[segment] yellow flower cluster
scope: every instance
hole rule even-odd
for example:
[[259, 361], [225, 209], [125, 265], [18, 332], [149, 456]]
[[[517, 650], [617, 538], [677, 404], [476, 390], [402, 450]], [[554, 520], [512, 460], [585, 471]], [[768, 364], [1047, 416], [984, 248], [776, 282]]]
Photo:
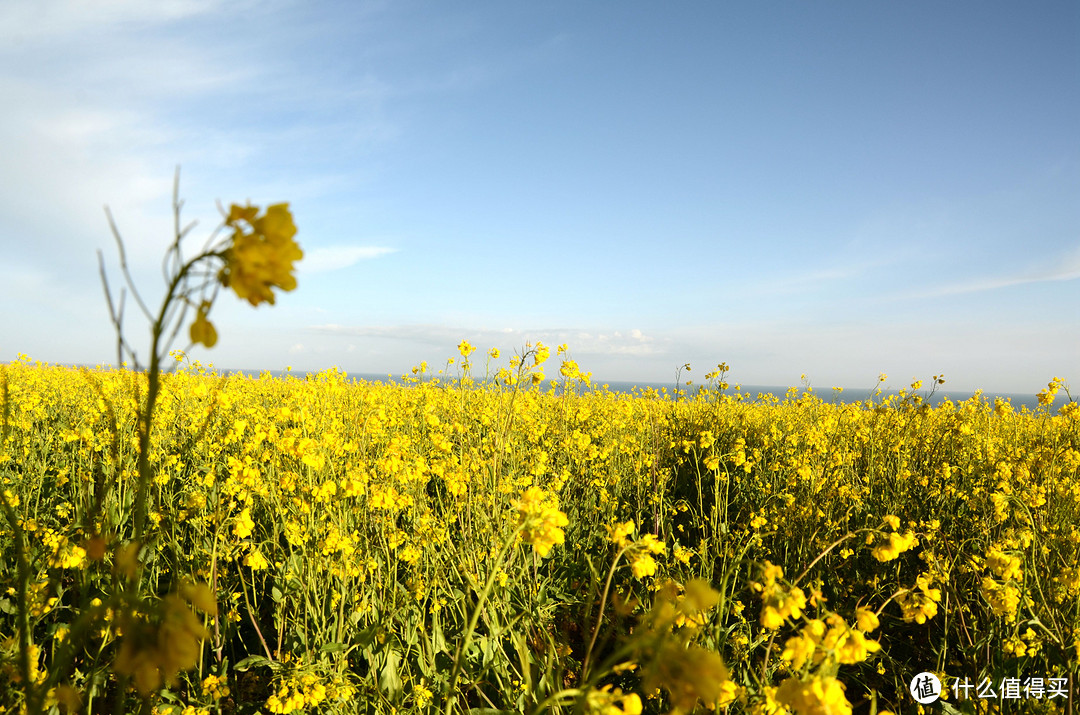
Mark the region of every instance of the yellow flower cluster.
[[203, 693], [215, 701], [227, 696], [230, 694], [230, 690], [225, 679], [215, 675], [208, 675], [202, 682], [202, 689]]
[[188, 603], [211, 615], [217, 612], [216, 602], [206, 584], [186, 585], [180, 593], [167, 595], [162, 601], [158, 618], [152, 621], [145, 614], [120, 611], [118, 619], [123, 636], [114, 664], [115, 672], [131, 677], [140, 693], [145, 696], [165, 684], [174, 683], [178, 673], [194, 666], [197, 661], [202, 641], [209, 635]]
[[999, 582], [990, 577], [984, 577], [981, 582], [981, 593], [989, 604], [991, 609], [994, 614], [1005, 618], [1008, 623], [1015, 622], [1021, 599], [1021, 592], [1013, 582]]
[[772, 631], [778, 628], [789, 618], [798, 618], [806, 606], [806, 597], [803, 591], [797, 587], [787, 588], [779, 582], [784, 576], [783, 568], [766, 560], [762, 570], [762, 582], [753, 582], [753, 589], [759, 593], [763, 603], [760, 618], [761, 626]]
[[634, 575], [638, 580], [656, 574], [657, 564], [653, 556], [665, 553], [666, 548], [665, 543], [652, 534], [645, 534], [635, 541], [627, 538], [636, 531], [636, 524], [633, 520], [606, 526], [609, 541], [615, 544], [628, 555]]
[[942, 598], [940, 589], [931, 587], [931, 575], [923, 574], [917, 578], [915, 588], [903, 591], [898, 597], [903, 613], [903, 617], [906, 622], [915, 622], [921, 624], [934, 617], [938, 611], [938, 604]]
[[799, 715], [851, 715], [852, 707], [845, 694], [845, 686], [833, 676], [814, 677], [808, 681], [802, 681], [792, 678], [787, 679], [781, 684], [776, 693], [776, 701]]
[[218, 337], [217, 331], [215, 327], [208, 319], [208, 314], [211, 307], [210, 301], [202, 301], [196, 311], [196, 317], [189, 329], [190, 338], [193, 344], [202, 344], [211, 349], [217, 343]]
[[286, 714], [317, 706], [327, 699], [327, 689], [319, 677], [313, 674], [307, 673], [282, 681], [278, 688], [266, 701], [265, 706], [272, 713]]
[[[819, 665], [828, 658], [838, 664], [854, 664], [862, 662], [872, 653], [879, 651], [881, 647], [878, 642], [866, 639], [860, 630], [852, 629], [839, 614], [830, 614], [827, 619], [828, 629], [824, 621], [816, 619], [808, 620], [798, 636], [789, 638], [780, 657], [792, 664], [793, 669], [801, 670], [805, 664]], [[864, 625], [870, 625], [868, 616], [863, 615]]]
[[233, 532], [235, 536], [242, 539], [248, 537], [252, 534], [255, 524], [251, 516], [250, 508], [244, 508], [238, 516], [233, 527]]
[[[696, 624], [704, 622], [704, 614], [718, 603], [720, 594], [702, 579], [692, 579], [683, 586], [669, 579], [660, 585], [653, 607], [644, 620], [643, 627], [634, 637], [637, 644], [637, 658], [646, 664], [642, 673], [642, 684], [646, 691], [664, 688], [672, 704], [678, 711], [691, 712], [700, 702], [713, 709], [721, 709], [746, 696], [744, 689], [732, 680], [728, 669], [720, 654], [688, 642], [697, 631]], [[672, 635], [672, 628], [685, 625], [690, 626]]]
[[[909, 550], [918, 545], [918, 540], [912, 532], [908, 531], [904, 534], [894, 533], [881, 535], [879, 542], [872, 551], [873, 557], [879, 561], [884, 562], [895, 560], [902, 553]], [[899, 528], [899, 518], [893, 515], [885, 516], [885, 521], [895, 530]], [[868, 534], [868, 543], [873, 543], [873, 536]]]
[[46, 549], [52, 553], [51, 564], [53, 568], [68, 569], [74, 569], [81, 568], [86, 562], [87, 551], [82, 547], [74, 544], [65, 536], [50, 529], [45, 529], [42, 533], [42, 541]]
[[260, 215], [258, 207], [232, 205], [225, 221], [226, 225], [233, 230], [231, 246], [225, 252], [226, 262], [219, 275], [222, 285], [232, 288], [239, 297], [256, 306], [263, 302], [275, 303], [273, 287], [289, 292], [296, 287], [293, 263], [303, 258], [303, 253], [294, 240], [296, 229], [287, 203], [268, 206], [264, 214]]
[[995, 548], [989, 551], [986, 560], [986, 564], [997, 576], [1006, 581], [1013, 580], [1019, 581], [1023, 579], [1022, 564], [1022, 560], [1017, 556], [1011, 556]]
[[530, 544], [541, 557], [546, 557], [554, 545], [564, 543], [565, 535], [562, 528], [570, 524], [567, 516], [559, 510], [557, 497], [536, 486], [528, 488], [514, 505], [518, 513], [518, 526], [522, 529], [521, 536], [523, 541]]
[[606, 685], [599, 689], [590, 689], [585, 698], [586, 711], [591, 715], [642, 715], [642, 703], [640, 697], [634, 693], [624, 694], [621, 689], [615, 688], [611, 685]]

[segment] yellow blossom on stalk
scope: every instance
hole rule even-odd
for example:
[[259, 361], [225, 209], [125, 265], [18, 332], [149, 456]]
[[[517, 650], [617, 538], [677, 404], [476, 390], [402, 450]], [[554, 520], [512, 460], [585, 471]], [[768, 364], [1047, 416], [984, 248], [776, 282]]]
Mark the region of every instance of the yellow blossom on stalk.
[[415, 705], [420, 708], [425, 708], [428, 704], [432, 702], [434, 695], [424, 684], [418, 683], [413, 686], [412, 693]]
[[259, 550], [255, 549], [244, 558], [244, 563], [253, 570], [261, 570], [265, 569], [269, 566], [269, 562], [267, 560]]
[[558, 509], [557, 497], [548, 494], [535, 485], [526, 490], [514, 505], [519, 513], [518, 523], [522, 530], [522, 538], [526, 543], [530, 543], [541, 557], [547, 556], [553, 545], [564, 543], [565, 537], [562, 527], [567, 526], [569, 522], [565, 514]]
[[647, 576], [654, 575], [657, 569], [657, 565], [654, 559], [648, 554], [643, 553], [635, 556], [632, 562], [632, 570], [636, 578], [641, 579]]
[[155, 623], [142, 614], [122, 614], [120, 626], [124, 634], [113, 667], [117, 673], [131, 677], [140, 693], [145, 697], [165, 684], [173, 684], [179, 672], [193, 667], [197, 662], [202, 642], [208, 635], [200, 620], [190, 609], [186, 600], [209, 613], [203, 596], [206, 589], [204, 584], [202, 588], [187, 587], [184, 598], [176, 594], [170, 594], [163, 599], [160, 611], [160, 620]]
[[999, 583], [989, 577], [983, 577], [981, 584], [981, 593], [990, 605], [992, 612], [996, 615], [1005, 617], [1008, 623], [1015, 622], [1021, 597], [1019, 589], [1011, 583]]
[[725, 707], [743, 694], [742, 689], [731, 682], [728, 670], [719, 653], [696, 646], [685, 646], [675, 641], [668, 639], [663, 641], [651, 662], [642, 675], [643, 686], [647, 691], [661, 687], [667, 690], [672, 705], [680, 710], [688, 712], [694, 709], [700, 701], [712, 707]]
[[254, 523], [251, 517], [250, 508], [244, 508], [241, 512], [236, 521], [233, 528], [233, 533], [239, 538], [245, 538], [251, 535], [254, 528]]
[[761, 698], [753, 703], [750, 710], [751, 715], [787, 715], [791, 713], [787, 706], [777, 700], [777, 692], [778, 688], [770, 686], [765, 686], [761, 692]]
[[636, 544], [636, 546], [652, 554], [663, 554], [666, 549], [665, 543], [652, 534], [644, 534]]
[[605, 527], [608, 533], [609, 541], [621, 547], [626, 547], [630, 543], [627, 537], [635, 531], [636, 527], [635, 522], [631, 520], [620, 524], [621, 523], [617, 523], [613, 526], [609, 525]]
[[703, 627], [707, 620], [707, 611], [711, 610], [719, 601], [720, 595], [705, 579], [695, 578], [686, 583], [683, 589], [684, 593], [677, 599], [674, 605], [674, 626], [679, 628], [686, 627], [692, 629]]
[[462, 357], [466, 358], [474, 352], [476, 348], [467, 342], [469, 341], [463, 339], [457, 347]]
[[[802, 629], [801, 634], [788, 639], [781, 654], [782, 659], [791, 663], [794, 670], [801, 670], [804, 664], [812, 660], [816, 650], [821, 640], [821, 633], [816, 633], [811, 627], [807, 626]], [[821, 625], [823, 630], [824, 624], [820, 621], [812, 621]]]
[[873, 549], [872, 554], [877, 561], [886, 562], [898, 558], [899, 554], [911, 549], [919, 543], [913, 533], [909, 531], [902, 535], [896, 533], [888, 534], [886, 539], [880, 543]]
[[268, 206], [264, 214], [259, 216], [257, 207], [232, 205], [225, 222], [233, 231], [232, 242], [225, 252], [225, 265], [219, 273], [219, 281], [226, 287], [231, 287], [238, 296], [255, 306], [263, 302], [276, 303], [272, 287], [291, 292], [296, 286], [293, 263], [303, 258], [303, 253], [294, 240], [296, 229], [287, 203]]
[[856, 620], [858, 629], [866, 633], [876, 630], [879, 626], [880, 622], [876, 614], [871, 610], [864, 608], [856, 608]]
[[937, 613], [938, 608], [937, 604], [941, 598], [941, 593], [940, 589], [930, 587], [931, 577], [927, 574], [922, 574], [917, 579], [915, 589], [910, 589], [898, 595], [898, 601], [903, 611], [903, 617], [906, 622], [915, 622], [921, 624], [934, 617]]
[[850, 702], [846, 699], [844, 685], [833, 676], [818, 677], [806, 682], [791, 678], [784, 681], [777, 690], [776, 699], [800, 715], [850, 715], [852, 711]]
[[1054, 377], [1048, 384], [1046, 389], [1042, 390], [1037, 394], [1038, 404], [1041, 406], [1048, 406], [1052, 404], [1058, 391], [1059, 391], [1064, 383], [1061, 377]]
[[230, 690], [226, 683], [226, 680], [214, 675], [208, 675], [202, 682], [202, 692], [216, 701], [230, 694]]
[[534, 366], [538, 366], [544, 363], [550, 357], [550, 348], [546, 346], [542, 343], [538, 342], [536, 346], [536, 351], [534, 355]]
[[779, 579], [783, 578], [784, 572], [782, 567], [778, 565], [775, 565], [768, 561], [765, 561], [762, 573], [762, 578], [765, 580], [764, 585], [766, 588], [773, 585]]
[[685, 565], [689, 565], [691, 559], [695, 553], [693, 549], [691, 549], [677, 545], [673, 553], [674, 558]]
[[315, 707], [324, 701], [327, 696], [327, 689], [317, 676], [310, 674], [304, 674], [286, 681], [282, 681], [277, 691], [270, 696], [265, 703], [268, 710], [273, 713], [287, 714], [310, 707]]
[[766, 561], [763, 568], [762, 575], [764, 583], [754, 583], [753, 588], [761, 594], [763, 605], [759, 621], [764, 628], [772, 630], [780, 627], [787, 618], [798, 618], [806, 606], [806, 597], [801, 589], [794, 587], [789, 590], [776, 581], [783, 577], [783, 568]]
[[855, 664], [864, 661], [870, 653], [878, 652], [882, 648], [878, 642], [866, 639], [862, 632], [851, 629], [844, 619], [836, 614], [829, 617], [830, 628], [823, 641], [824, 647], [833, 652], [837, 662], [841, 664]]
[[216, 344], [218, 337], [216, 329], [212, 323], [207, 320], [207, 315], [211, 305], [210, 301], [202, 301], [196, 312], [196, 317], [189, 330], [191, 342], [194, 344], [203, 344], [208, 348], [212, 348]]
[[1000, 577], [1005, 580], [1022, 580], [1022, 560], [1018, 557], [1014, 556], [1010, 556], [995, 548], [990, 550], [986, 559], [986, 565]]
[[642, 711], [642, 704], [639, 696], [634, 693], [623, 694], [622, 690], [609, 684], [599, 689], [590, 689], [585, 698], [586, 712], [590, 715], [640, 715]]

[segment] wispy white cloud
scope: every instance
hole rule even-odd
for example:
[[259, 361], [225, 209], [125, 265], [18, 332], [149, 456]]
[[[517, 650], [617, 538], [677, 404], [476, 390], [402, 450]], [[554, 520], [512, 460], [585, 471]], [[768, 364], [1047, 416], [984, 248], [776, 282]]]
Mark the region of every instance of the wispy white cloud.
[[344, 269], [353, 266], [361, 261], [373, 259], [396, 252], [395, 248], [376, 246], [328, 246], [305, 250], [305, 255], [303, 259], [298, 265], [298, 271], [302, 273], [318, 273]]
[[480, 347], [497, 347], [507, 349], [523, 346], [527, 342], [542, 342], [550, 347], [568, 343], [573, 355], [650, 356], [666, 354], [669, 340], [645, 334], [639, 329], [624, 331], [592, 331], [572, 329], [476, 329], [430, 324], [410, 324], [383, 326], [345, 326], [334, 324], [311, 326], [311, 331], [333, 335], [390, 339], [434, 346], [454, 346], [464, 338]]
[[740, 292], [747, 295], [760, 296], [782, 296], [820, 290], [838, 284], [855, 281], [868, 275], [877, 270], [897, 264], [905, 260], [900, 254], [861, 260], [848, 256], [837, 255], [825, 260], [818, 259], [813, 262], [819, 265], [797, 270], [782, 271], [774, 278], [758, 278], [740, 287]]
[[53, 262], [56, 256], [93, 256], [92, 248], [110, 243], [102, 206], [108, 203], [120, 222], [133, 264], [158, 253], [169, 235], [171, 166], [182, 157], [186, 130], [164, 103], [203, 96], [209, 87], [220, 88], [247, 76], [196, 37], [170, 41], [157, 31], [163, 24], [216, 10], [223, 3], [198, 0], [167, 0], [161, 3], [114, 0], [90, 4], [70, 0], [14, 1], [0, 5], [0, 92], [5, 98], [5, 111], [0, 114], [0, 135], [6, 138], [5, 160], [0, 163], [0, 213], [23, 252]]
[[1045, 262], [1014, 273], [954, 282], [933, 288], [915, 292], [907, 297], [937, 297], [990, 291], [1029, 284], [1065, 281], [1080, 279], [1080, 245], [1050, 262]]
[[91, 4], [78, 0], [8, 0], [0, 6], [0, 43], [24, 44], [79, 35], [120, 23], [160, 23], [183, 19], [213, 11], [226, 4], [220, 0], [157, 0], [151, 3], [140, 0], [100, 0]]

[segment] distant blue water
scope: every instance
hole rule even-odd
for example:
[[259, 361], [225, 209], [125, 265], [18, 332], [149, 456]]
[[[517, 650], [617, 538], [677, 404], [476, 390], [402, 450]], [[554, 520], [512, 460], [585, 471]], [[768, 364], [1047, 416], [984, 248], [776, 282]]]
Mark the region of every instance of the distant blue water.
[[[877, 404], [890, 395], [898, 395], [897, 391], [883, 390], [880, 395], [876, 395], [876, 388], [846, 388], [839, 394], [831, 388], [814, 388], [813, 393], [827, 403], [850, 404], [871, 399]], [[673, 399], [674, 383], [619, 381], [603, 382], [594, 379], [592, 389], [599, 390], [605, 385], [610, 392], [622, 394], [632, 394], [636, 391], [643, 392], [651, 388], [662, 397]], [[1010, 402], [1014, 410], [1019, 411], [1024, 405], [1033, 412], [1038, 406], [1037, 396], [1014, 393], [989, 393], [983, 392], [980, 398], [992, 404], [997, 397]], [[754, 385], [741, 385], [740, 392], [747, 395], [747, 401], [755, 401], [763, 397], [773, 396], [782, 402], [787, 396], [789, 387]], [[948, 399], [956, 403], [971, 399], [973, 392], [939, 389], [927, 400], [929, 388], [918, 391], [929, 404], [936, 406]], [[348, 380], [384, 383], [401, 383], [401, 375], [396, 375], [390, 378], [385, 374], [359, 373], [345, 373]], [[299, 372], [265, 371], [275, 377], [292, 376], [298, 379], [305, 379], [307, 374]], [[692, 399], [701, 387], [695, 384], [684, 388], [684, 395], [679, 399]], [[1064, 402], [1065, 394], [1060, 392], [1050, 411], [1055, 412]], [[228, 374], [243, 373], [256, 378], [260, 373], [252, 371], [223, 371]], [[735, 383], [729, 380], [730, 387], [723, 394], [736, 395]], [[454, 380], [438, 376], [442, 384], [454, 385]], [[545, 380], [542, 387], [545, 392], [551, 390], [549, 381]], [[556, 394], [561, 394], [561, 384], [552, 391]], [[424, 382], [432, 381], [432, 376], [424, 376]], [[800, 387], [797, 394], [802, 395], [805, 389]]]

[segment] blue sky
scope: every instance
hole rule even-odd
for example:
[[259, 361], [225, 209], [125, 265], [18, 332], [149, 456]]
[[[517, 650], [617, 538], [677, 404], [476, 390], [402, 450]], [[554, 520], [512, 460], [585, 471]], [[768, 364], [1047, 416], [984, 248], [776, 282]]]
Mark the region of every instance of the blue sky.
[[[833, 386], [863, 387], [888, 372], [890, 388], [943, 372], [949, 388], [1034, 393], [1055, 375], [1077, 383], [1080, 351], [1080, 8], [1075, 2], [824, 3], [345, 2], [222, 0], [8, 0], [0, 6], [0, 250], [0, 361], [22, 354], [53, 362], [110, 363], [115, 354], [94, 252], [104, 248], [115, 283], [115, 254], [102, 206], [112, 208], [145, 296], [161, 300], [160, 258], [170, 238], [172, 174], [179, 163], [185, 219], [199, 220], [190, 245], [193, 251], [220, 220], [214, 201], [291, 202], [304, 252], [296, 290], [257, 310], [224, 293], [213, 311], [220, 342], [191, 356], [227, 368], [404, 372], [422, 360], [441, 365], [462, 339], [511, 354], [526, 342], [568, 343], [577, 362], [600, 380], [668, 381], [688, 361], [698, 377], [722, 360], [742, 384]], [[145, 326], [130, 315], [128, 334], [146, 355]]]

